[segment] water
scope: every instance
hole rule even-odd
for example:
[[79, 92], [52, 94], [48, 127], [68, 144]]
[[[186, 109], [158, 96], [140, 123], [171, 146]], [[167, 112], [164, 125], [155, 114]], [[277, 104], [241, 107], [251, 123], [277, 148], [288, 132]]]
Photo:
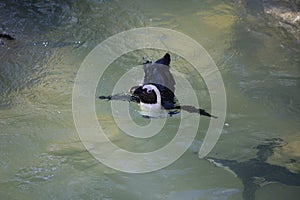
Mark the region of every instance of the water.
[[[32, 1], [0, 2], [0, 32], [4, 31], [16, 37], [14, 41], [4, 41], [4, 45], [0, 47], [0, 178], [0, 199], [243, 199], [281, 199], [288, 196], [290, 200], [299, 198], [299, 140], [300, 109], [299, 80], [299, 44], [296, 37], [271, 17], [263, 15], [260, 7], [236, 2], [190, 0], [189, 1], [65, 1], [39, 3]], [[77, 134], [72, 117], [72, 92], [75, 76], [85, 56], [99, 43], [111, 35], [136, 27], [155, 26], [169, 28], [185, 33], [200, 43], [209, 53], [216, 63], [222, 75], [226, 90], [228, 108], [226, 118], [226, 122], [220, 139], [207, 159], [199, 159], [196, 153], [207, 129], [208, 119], [201, 120], [199, 129], [195, 142], [183, 156], [170, 166], [155, 172], [144, 174], [129, 174], [116, 171], [101, 164], [86, 151]], [[158, 135], [150, 142], [128, 140], [114, 125], [107, 101], [96, 103], [98, 120], [105, 126], [110, 138], [123, 148], [134, 151], [146, 151], [159, 148], [172, 139], [172, 134]], [[153, 59], [160, 57], [161, 51], [137, 51], [121, 58], [113, 63], [107, 75], [112, 75], [112, 79], [103, 81], [97, 92], [111, 92], [110, 83], [141, 61], [143, 56]], [[206, 108], [210, 108], [209, 95], [203, 81], [184, 60], [172, 54], [173, 67], [177, 69], [194, 85], [202, 105]], [[168, 120], [167, 132], [175, 127], [179, 119], [175, 117]], [[139, 123], [148, 123], [133, 112], [134, 118]]]

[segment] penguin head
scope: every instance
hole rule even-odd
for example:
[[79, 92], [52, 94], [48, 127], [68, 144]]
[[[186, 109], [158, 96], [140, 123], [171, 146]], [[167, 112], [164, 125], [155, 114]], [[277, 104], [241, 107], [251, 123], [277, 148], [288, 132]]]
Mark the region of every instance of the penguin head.
[[132, 87], [130, 90], [130, 91], [133, 95], [138, 97], [140, 101], [140, 103], [153, 105], [156, 104], [161, 104], [161, 95], [159, 90], [155, 85], [151, 84], [144, 84], [146, 85]]

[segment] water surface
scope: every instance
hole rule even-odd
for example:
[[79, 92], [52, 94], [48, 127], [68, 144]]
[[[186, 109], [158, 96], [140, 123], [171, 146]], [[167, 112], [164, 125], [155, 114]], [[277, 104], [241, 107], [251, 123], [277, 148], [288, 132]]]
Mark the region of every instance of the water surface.
[[[34, 1], [10, 2], [6, 1], [0, 4], [0, 30], [13, 35], [17, 40], [4, 42], [0, 49], [0, 195], [1, 199], [243, 199], [280, 199], [287, 196], [291, 199], [298, 199], [300, 182], [296, 180], [299, 175], [300, 109], [299, 76], [299, 41], [275, 20], [261, 12], [260, 8], [239, 2], [231, 1], [169, 1], [63, 1], [39, 3]], [[189, 150], [178, 160], [170, 166], [155, 172], [144, 174], [132, 174], [122, 173], [106, 167], [93, 158], [84, 148], [76, 132], [72, 116], [72, 92], [75, 76], [85, 56], [99, 43], [111, 35], [133, 28], [151, 26], [170, 28], [182, 32], [193, 38], [205, 48], [215, 61], [222, 75], [227, 95], [227, 108], [226, 125], [216, 146], [206, 159], [199, 159], [197, 155], [199, 145], [203, 139], [209, 120], [205, 119], [201, 120], [196, 140]], [[160, 134], [152, 141], [135, 141], [134, 145], [115, 125], [109, 109], [110, 103], [100, 101], [96, 106], [98, 119], [106, 127], [107, 133], [118, 145], [133, 151], [144, 151], [161, 147], [173, 137], [172, 131], [178, 122], [178, 117], [168, 119], [169, 124], [164, 131], [171, 134]], [[115, 61], [106, 73], [107, 79], [100, 81], [97, 92], [109, 93], [118, 77], [138, 64], [144, 56], [154, 60], [164, 52], [150, 50], [133, 52]], [[210, 109], [209, 94], [203, 80], [187, 62], [176, 55], [172, 55], [172, 67], [179, 70], [193, 85], [204, 108]], [[141, 123], [147, 123], [136, 114], [134, 119]]]

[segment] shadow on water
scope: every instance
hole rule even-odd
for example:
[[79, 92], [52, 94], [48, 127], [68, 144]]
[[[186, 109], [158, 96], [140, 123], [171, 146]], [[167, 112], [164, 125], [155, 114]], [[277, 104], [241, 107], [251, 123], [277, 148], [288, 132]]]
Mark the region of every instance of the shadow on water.
[[[300, 186], [300, 173], [294, 173], [288, 170], [287, 168], [270, 164], [266, 162], [269, 157], [273, 155], [274, 151], [272, 150], [276, 147], [281, 147], [283, 142], [280, 138], [276, 139], [270, 140], [265, 144], [257, 145], [256, 149], [258, 150], [257, 157], [244, 162], [241, 162], [234, 160], [219, 159], [210, 157], [206, 158], [210, 161], [220, 167], [225, 167], [234, 173], [239, 178], [242, 180], [244, 187], [243, 196], [245, 200], [254, 200], [256, 190], [265, 185], [269, 183], [275, 182], [284, 184], [290, 186]], [[291, 162], [295, 162], [295, 160], [291, 160]]]

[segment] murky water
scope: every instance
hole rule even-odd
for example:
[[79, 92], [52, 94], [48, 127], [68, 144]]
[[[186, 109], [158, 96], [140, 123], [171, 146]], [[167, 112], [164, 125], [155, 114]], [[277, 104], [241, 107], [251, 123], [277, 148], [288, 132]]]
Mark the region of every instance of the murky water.
[[[294, 36], [272, 19], [262, 13], [258, 7], [238, 2], [209, 1], [63, 1], [39, 3], [32, 1], [5, 1], [0, 4], [0, 32], [7, 32], [17, 39], [9, 42], [3, 39], [4, 44], [0, 49], [0, 199], [243, 199], [280, 199], [284, 198], [298, 199], [300, 192], [300, 155], [299, 148], [300, 144], [299, 125], [300, 102], [299, 83], [300, 77], [299, 44]], [[75, 129], [72, 114], [72, 93], [75, 76], [85, 56], [99, 43], [111, 35], [136, 27], [155, 26], [169, 28], [185, 33], [203, 45], [215, 61], [222, 75], [226, 90], [228, 107], [225, 126], [217, 144], [206, 159], [199, 159], [196, 153], [206, 131], [209, 119], [201, 120], [200, 127], [194, 144], [181, 158], [171, 165], [161, 170], [145, 174], [132, 174], [122, 173], [106, 167], [93, 158], [84, 148]], [[124, 148], [135, 151], [143, 151], [159, 148], [172, 139], [172, 134], [158, 136], [144, 145], [141, 141], [133, 144], [113, 124], [113, 119], [109, 111], [109, 102], [100, 102], [96, 104], [98, 118], [113, 141]], [[134, 52], [115, 62], [106, 73], [111, 79], [102, 81], [97, 92], [110, 92], [114, 80], [142, 60], [143, 53], [153, 60], [161, 55], [162, 51], [147, 51], [145, 52]], [[202, 80], [184, 60], [173, 55], [172, 67], [180, 70], [193, 85], [201, 100], [201, 105], [210, 108], [209, 94]], [[180, 119], [175, 117], [168, 119], [169, 126], [164, 132], [170, 132]], [[147, 123], [137, 116], [134, 117], [140, 123]]]

